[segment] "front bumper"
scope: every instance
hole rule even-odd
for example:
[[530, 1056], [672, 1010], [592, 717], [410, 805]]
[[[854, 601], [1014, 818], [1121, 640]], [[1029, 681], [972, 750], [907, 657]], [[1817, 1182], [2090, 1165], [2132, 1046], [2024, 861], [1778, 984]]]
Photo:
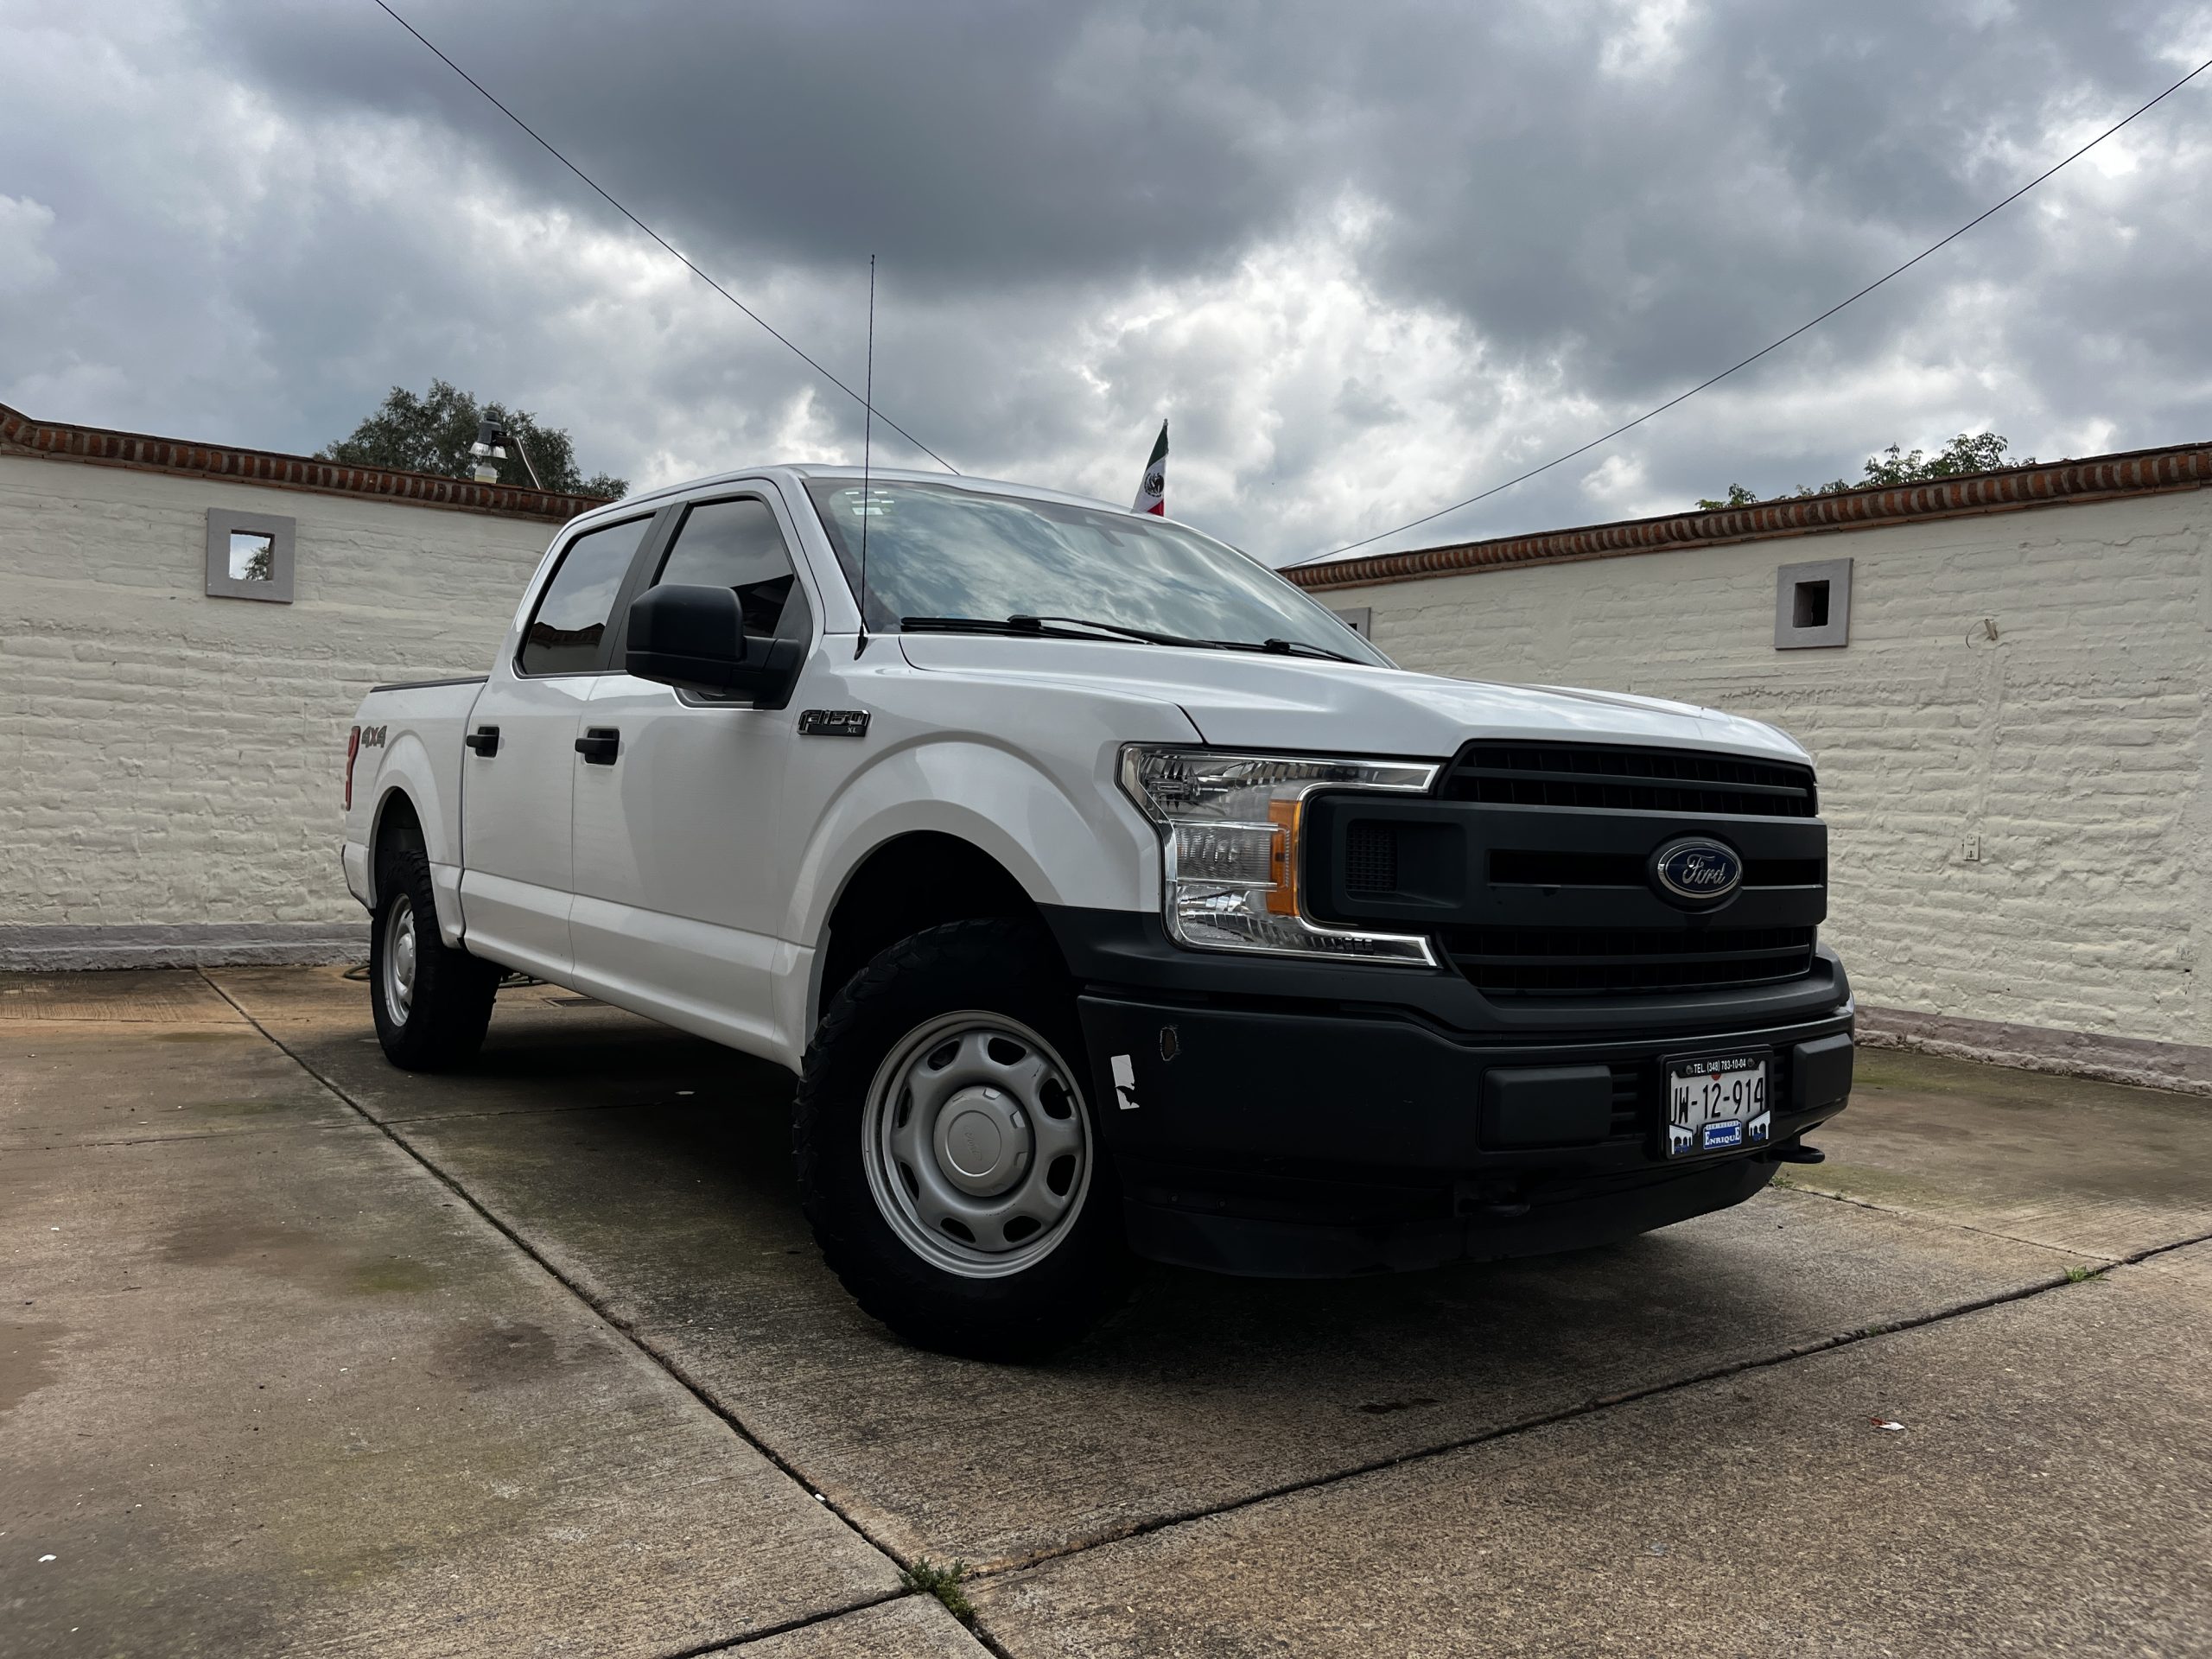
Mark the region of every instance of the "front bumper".
[[[1148, 1257], [1217, 1270], [1274, 1276], [1332, 1276], [1573, 1249], [1630, 1236], [1749, 1198], [1773, 1177], [1776, 1152], [1844, 1108], [1851, 1085], [1853, 1018], [1847, 991], [1814, 1016], [1748, 1023], [1716, 1003], [1703, 1021], [1630, 1025], [1593, 1003], [1581, 1023], [1548, 1020], [1542, 1031], [1452, 1028], [1408, 1006], [1230, 995], [1225, 979], [1207, 994], [1096, 980], [1079, 969], [1079, 1006], [1103, 1132], [1123, 1189], [1133, 1247]], [[1774, 1114], [1770, 1141], [1749, 1150], [1669, 1160], [1664, 1154], [1663, 1063], [1668, 1058], [1767, 1052]], [[1386, 971], [1364, 976], [1377, 987], [1405, 982]]]

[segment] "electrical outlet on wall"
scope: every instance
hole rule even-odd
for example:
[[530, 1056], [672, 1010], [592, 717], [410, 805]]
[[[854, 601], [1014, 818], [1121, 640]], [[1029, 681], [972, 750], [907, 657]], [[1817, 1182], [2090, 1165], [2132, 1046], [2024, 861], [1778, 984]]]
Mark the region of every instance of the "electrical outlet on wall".
[[1970, 832], [1962, 836], [1960, 844], [1960, 857], [1961, 861], [1971, 862], [1981, 861], [1981, 838], [1978, 832]]

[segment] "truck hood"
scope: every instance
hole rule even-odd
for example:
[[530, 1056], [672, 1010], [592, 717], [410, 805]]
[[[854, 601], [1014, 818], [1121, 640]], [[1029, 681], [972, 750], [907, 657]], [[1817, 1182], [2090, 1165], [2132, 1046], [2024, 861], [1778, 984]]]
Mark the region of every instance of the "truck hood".
[[1796, 742], [1770, 725], [1692, 705], [1634, 695], [1476, 682], [1307, 658], [1130, 644], [950, 634], [899, 635], [900, 650], [916, 669], [1019, 686], [1045, 681], [1117, 697], [1144, 696], [1179, 704], [1210, 745], [1447, 758], [1472, 737], [1613, 741], [1709, 749], [1802, 761], [1809, 759]]

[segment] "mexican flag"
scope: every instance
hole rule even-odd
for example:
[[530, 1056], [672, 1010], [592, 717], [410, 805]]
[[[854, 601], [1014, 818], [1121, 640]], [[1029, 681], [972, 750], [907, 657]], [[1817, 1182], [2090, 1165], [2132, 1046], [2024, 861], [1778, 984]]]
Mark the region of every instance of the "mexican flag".
[[1164, 516], [1164, 475], [1168, 448], [1166, 423], [1164, 419], [1162, 426], [1147, 462], [1131, 511]]

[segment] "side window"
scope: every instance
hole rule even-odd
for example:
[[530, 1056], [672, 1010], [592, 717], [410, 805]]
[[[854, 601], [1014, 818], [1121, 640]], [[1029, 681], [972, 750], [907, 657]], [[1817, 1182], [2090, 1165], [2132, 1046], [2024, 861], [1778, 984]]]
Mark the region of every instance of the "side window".
[[793, 564], [771, 507], [756, 497], [702, 503], [689, 509], [653, 585], [666, 583], [730, 588], [739, 594], [747, 633], [759, 636], [804, 637], [810, 618], [793, 573]]
[[601, 646], [616, 594], [652, 519], [647, 516], [584, 534], [570, 543], [541, 597], [524, 635], [519, 659], [523, 673], [534, 675], [594, 671], [601, 666]]

